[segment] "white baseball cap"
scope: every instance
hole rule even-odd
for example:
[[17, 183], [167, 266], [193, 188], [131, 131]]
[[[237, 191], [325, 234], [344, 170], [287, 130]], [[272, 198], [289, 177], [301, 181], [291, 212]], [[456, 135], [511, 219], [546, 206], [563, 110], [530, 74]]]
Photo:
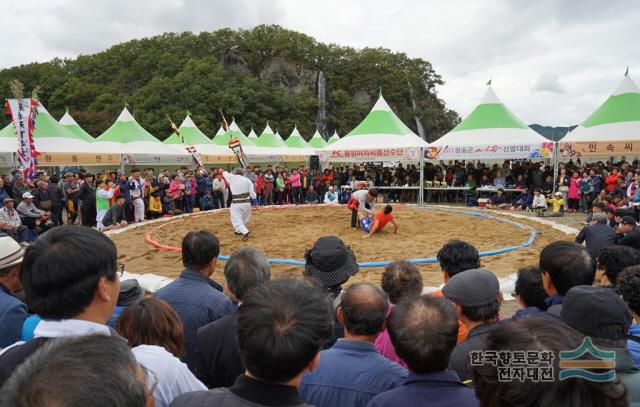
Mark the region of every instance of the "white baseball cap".
[[24, 194], [23, 192], [22, 198], [25, 199], [30, 199], [35, 197], [29, 192], [25, 192]]
[[0, 236], [0, 269], [11, 267], [16, 265], [22, 263], [24, 255], [24, 251], [20, 245], [12, 238], [9, 236]]

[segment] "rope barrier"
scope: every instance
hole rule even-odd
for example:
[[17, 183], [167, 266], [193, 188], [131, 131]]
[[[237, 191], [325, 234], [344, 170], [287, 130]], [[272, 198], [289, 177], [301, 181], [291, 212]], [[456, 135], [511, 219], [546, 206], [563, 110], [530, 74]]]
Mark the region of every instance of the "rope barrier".
[[[512, 246], [481, 252], [478, 254], [482, 257], [503, 254], [523, 248], [530, 247], [534, 242], [537, 236], [538, 232], [530, 226], [509, 219], [498, 217], [485, 213], [444, 208], [426, 207], [420, 208], [429, 211], [437, 211], [462, 214], [487, 219], [491, 219], [511, 224], [519, 228], [530, 229], [532, 230], [527, 240], [519, 245]], [[152, 237], [152, 233], [163, 228], [189, 219], [223, 211], [223, 209], [219, 209], [167, 222], [153, 229], [145, 234], [145, 241], [152, 246], [159, 249], [177, 252], [181, 252], [181, 248], [162, 244], [156, 241]], [[268, 258], [270, 264], [281, 264], [297, 266], [304, 266], [306, 262], [292, 259]], [[359, 266], [364, 268], [381, 267], [386, 267], [394, 261], [374, 261], [372, 262], [358, 262]], [[420, 258], [408, 259], [409, 262], [415, 264], [429, 264], [438, 263], [437, 257], [430, 257], [426, 258]], [[300, 207], [300, 205], [285, 205], [283, 206], [274, 206], [266, 208], [260, 208], [257, 210], [280, 210], [292, 207]], [[218, 259], [226, 261], [230, 258], [226, 255], [220, 255]], [[334, 205], [320, 205], [323, 206], [336, 206]]]

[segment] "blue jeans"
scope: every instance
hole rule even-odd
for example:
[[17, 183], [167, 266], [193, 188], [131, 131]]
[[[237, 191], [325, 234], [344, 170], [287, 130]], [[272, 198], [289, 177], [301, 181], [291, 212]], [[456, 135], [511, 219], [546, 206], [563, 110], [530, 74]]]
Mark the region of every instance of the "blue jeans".
[[195, 195], [187, 195], [186, 197], [185, 195], [184, 206], [184, 212], [187, 213], [192, 213], [195, 205]]
[[581, 196], [581, 202], [583, 209], [585, 212], [589, 210], [591, 206], [592, 201], [592, 197], [591, 192], [583, 192]]

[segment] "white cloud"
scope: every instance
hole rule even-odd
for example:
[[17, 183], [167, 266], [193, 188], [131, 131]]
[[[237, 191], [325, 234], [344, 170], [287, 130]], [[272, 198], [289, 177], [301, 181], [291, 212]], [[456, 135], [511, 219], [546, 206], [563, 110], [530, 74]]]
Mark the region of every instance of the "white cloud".
[[320, 41], [360, 47], [385, 47], [429, 60], [447, 83], [437, 90], [449, 106], [464, 116], [471, 111], [483, 93], [486, 80], [492, 78], [495, 92], [524, 122], [551, 125], [579, 124], [613, 91], [627, 66], [640, 71], [640, 56], [635, 45], [640, 43], [640, 8], [629, 7], [623, 2], [541, 0], [534, 2], [503, 0], [484, 1], [454, 0], [446, 2], [399, 0], [326, 0], [322, 2], [307, 0], [53, 0], [46, 1], [23, 0], [0, 12], [0, 33], [6, 44], [0, 48], [0, 67], [96, 52], [123, 41], [173, 31], [211, 31], [222, 27], [247, 28], [263, 23], [277, 24], [309, 34]]

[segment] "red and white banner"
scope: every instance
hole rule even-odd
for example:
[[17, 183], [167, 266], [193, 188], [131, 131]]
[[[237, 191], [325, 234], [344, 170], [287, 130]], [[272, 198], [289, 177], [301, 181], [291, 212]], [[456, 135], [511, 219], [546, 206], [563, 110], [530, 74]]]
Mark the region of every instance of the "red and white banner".
[[36, 149], [33, 134], [35, 127], [35, 123], [38, 101], [35, 99], [24, 98], [22, 99], [7, 99], [7, 107], [16, 131], [18, 139], [18, 148], [17, 152], [21, 170], [25, 177], [30, 177], [35, 174], [37, 166], [37, 158], [40, 154]]

